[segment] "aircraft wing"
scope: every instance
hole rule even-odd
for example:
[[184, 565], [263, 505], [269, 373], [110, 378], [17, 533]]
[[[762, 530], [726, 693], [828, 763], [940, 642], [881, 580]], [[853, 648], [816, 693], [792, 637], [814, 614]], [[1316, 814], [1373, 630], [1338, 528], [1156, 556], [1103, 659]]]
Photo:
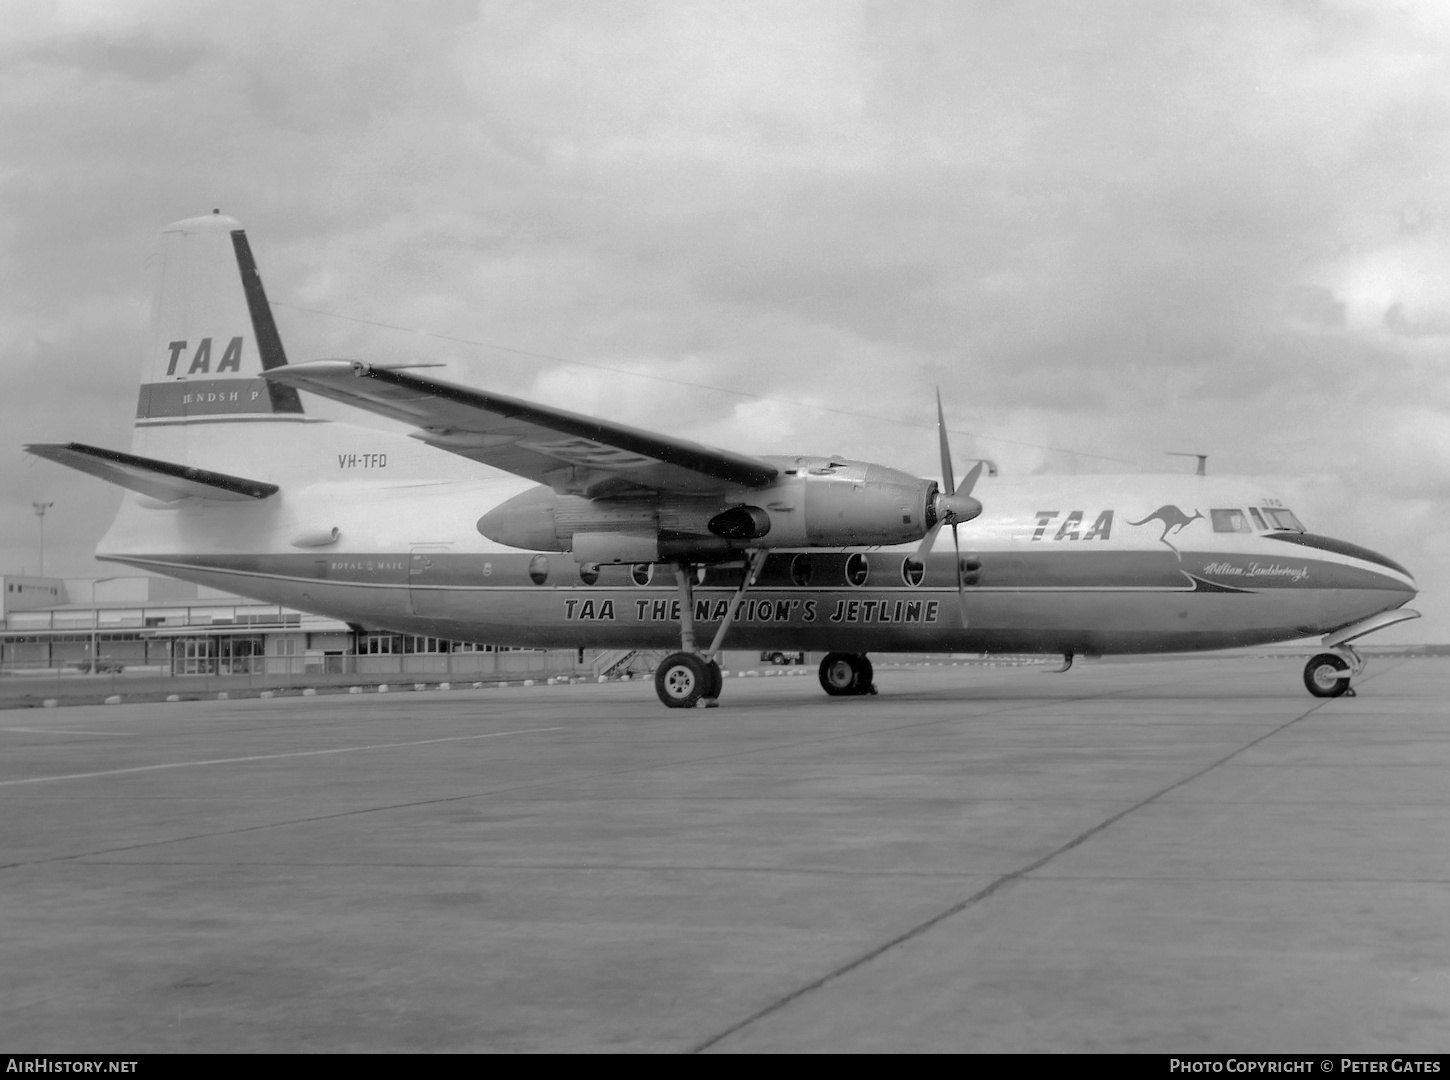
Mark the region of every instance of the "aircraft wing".
[[418, 426], [414, 436], [425, 443], [553, 487], [557, 492], [594, 498], [651, 491], [681, 494], [710, 494], [738, 487], [762, 487], [773, 482], [779, 471], [769, 462], [523, 400], [419, 376], [404, 371], [347, 360], [322, 360], [266, 370], [264, 378]]
[[117, 451], [72, 442], [65, 444], [31, 444], [24, 447], [28, 452], [159, 500], [171, 502], [188, 497], [225, 501], [243, 501], [266, 498], [280, 490], [277, 485]]

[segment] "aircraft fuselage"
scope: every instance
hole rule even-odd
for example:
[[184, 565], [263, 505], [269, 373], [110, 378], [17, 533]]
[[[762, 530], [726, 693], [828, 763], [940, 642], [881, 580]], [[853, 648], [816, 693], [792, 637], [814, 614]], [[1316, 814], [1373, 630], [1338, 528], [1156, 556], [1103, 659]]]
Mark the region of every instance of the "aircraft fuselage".
[[[730, 648], [868, 651], [998, 651], [1095, 654], [1198, 650], [1266, 643], [1323, 634], [1406, 603], [1416, 594], [1413, 579], [1392, 561], [1367, 550], [1310, 534], [1253, 526], [1248, 508], [1278, 505], [1249, 482], [1215, 478], [1126, 476], [984, 481], [982, 517], [959, 528], [966, 579], [964, 605], [959, 605], [950, 539], [944, 531], [921, 566], [912, 546], [772, 551], [729, 632]], [[344, 478], [285, 488], [289, 497], [274, 503], [153, 507], [130, 495], [101, 556], [369, 627], [523, 648], [671, 648], [679, 645], [680, 603], [674, 571], [668, 564], [580, 564], [570, 553], [518, 551], [483, 538], [474, 525], [480, 515], [531, 487], [515, 478], [418, 480], [384, 478], [419, 453], [442, 459], [424, 446], [373, 451], [366, 469], [324, 445], [351, 438], [344, 425], [308, 424], [305, 444], [296, 425], [277, 434], [299, 438], [299, 455], [330, 463]], [[744, 572], [737, 562], [705, 567], [693, 599], [697, 631], [712, 634]], [[336, 528], [338, 540], [324, 546], [299, 547], [297, 541]]]

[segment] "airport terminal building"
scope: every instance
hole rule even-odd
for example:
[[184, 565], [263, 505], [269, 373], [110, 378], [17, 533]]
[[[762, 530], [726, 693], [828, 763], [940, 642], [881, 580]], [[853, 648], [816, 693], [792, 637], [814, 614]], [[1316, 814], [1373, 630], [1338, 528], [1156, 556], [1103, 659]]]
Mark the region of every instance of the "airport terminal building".
[[140, 575], [77, 579], [0, 574], [0, 672], [8, 674], [49, 671], [153, 673], [177, 676], [415, 676], [437, 678], [474, 676], [591, 673], [611, 657], [582, 650], [524, 650], [378, 631], [176, 580]]

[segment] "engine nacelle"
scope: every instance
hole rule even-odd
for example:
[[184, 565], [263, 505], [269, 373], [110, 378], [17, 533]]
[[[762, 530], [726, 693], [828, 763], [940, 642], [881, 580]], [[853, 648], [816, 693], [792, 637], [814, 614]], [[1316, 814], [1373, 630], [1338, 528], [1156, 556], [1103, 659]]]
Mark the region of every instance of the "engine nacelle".
[[724, 511], [712, 517], [706, 525], [712, 534], [730, 540], [748, 540], [762, 538], [768, 534], [772, 526], [771, 517], [767, 511], [757, 506], [749, 505], [740, 505]]
[[895, 545], [920, 540], [934, 522], [932, 503], [938, 484], [892, 469], [870, 463], [844, 462], [837, 462], [804, 471], [803, 541], [810, 546], [835, 547]]
[[937, 484], [884, 466], [841, 459], [782, 459], [782, 476], [767, 489], [740, 489], [731, 495], [711, 497], [662, 495], [591, 500], [538, 486], [502, 504], [480, 518], [476, 528], [486, 537], [507, 546], [536, 551], [573, 551], [580, 562], [712, 561], [729, 558], [745, 548], [845, 547], [893, 545], [918, 541], [935, 522]]
[[658, 533], [641, 534], [620, 532], [577, 532], [573, 534], [571, 549], [577, 562], [602, 564], [625, 563], [655, 563], [661, 561]]
[[477, 520], [477, 531], [495, 542], [527, 550], [573, 552], [576, 561], [606, 564], [675, 561], [711, 562], [733, 558], [739, 549], [730, 540], [710, 534], [705, 526], [711, 515], [720, 513], [719, 500], [694, 500], [590, 499], [557, 493], [547, 486], [535, 487], [503, 503]]

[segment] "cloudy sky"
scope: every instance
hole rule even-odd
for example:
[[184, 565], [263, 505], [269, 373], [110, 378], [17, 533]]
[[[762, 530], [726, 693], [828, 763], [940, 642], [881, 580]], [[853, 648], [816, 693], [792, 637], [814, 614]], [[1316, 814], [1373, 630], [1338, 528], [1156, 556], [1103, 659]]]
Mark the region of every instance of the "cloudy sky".
[[36, 569], [35, 499], [48, 500], [46, 569], [61, 574], [109, 573], [89, 558], [118, 497], [102, 484], [20, 454], [21, 442], [71, 440], [126, 447], [150, 299], [146, 265], [162, 224], [219, 207], [246, 225], [293, 361], [334, 355], [447, 363], [441, 375], [751, 452], [839, 452], [935, 475], [934, 387], [940, 384], [958, 457], [991, 455], [1006, 473], [1192, 470], [1163, 451], [1209, 452], [1211, 471], [1275, 477], [1311, 528], [1380, 548], [1417, 572], [1426, 617], [1401, 638], [1450, 641], [1450, 328], [1450, 10], [1436, 0], [1230, 3], [632, 2], [236, 3], [9, 0], [0, 13], [0, 417], [11, 463], [0, 472], [0, 570]]

